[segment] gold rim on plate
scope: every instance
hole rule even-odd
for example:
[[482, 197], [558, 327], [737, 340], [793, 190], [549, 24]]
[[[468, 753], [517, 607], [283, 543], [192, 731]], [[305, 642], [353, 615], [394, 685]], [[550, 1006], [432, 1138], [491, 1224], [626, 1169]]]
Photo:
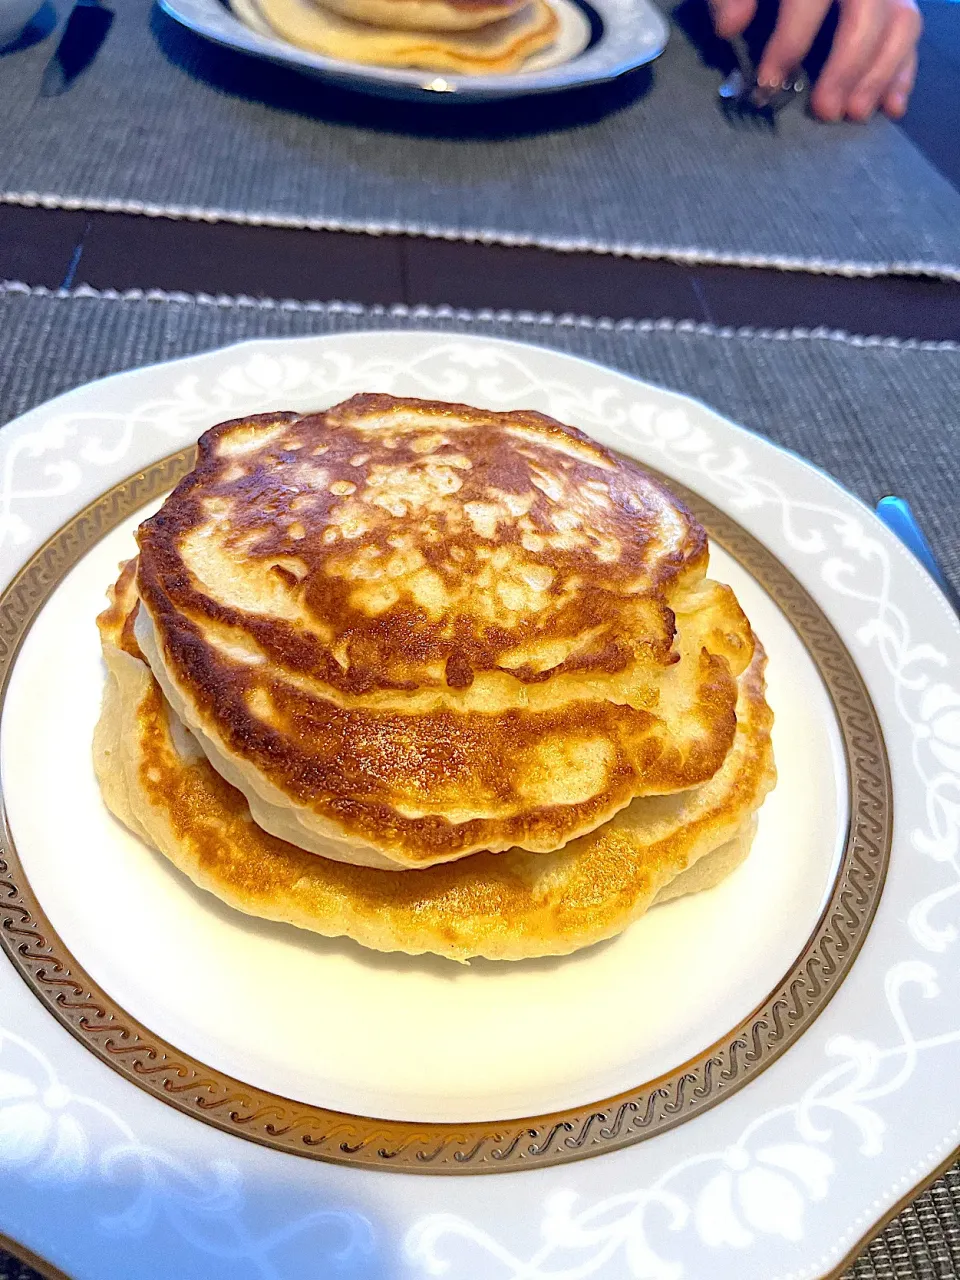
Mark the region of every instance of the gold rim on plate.
[[[490, 1173], [542, 1167], [616, 1150], [661, 1133], [710, 1108], [757, 1076], [805, 1032], [839, 988], [865, 939], [880, 900], [892, 837], [892, 787], [880, 723], [855, 662], [820, 607], [771, 551], [721, 511], [673, 479], [661, 476], [702, 522], [712, 540], [733, 555], [773, 598], [806, 645], [831, 696], [844, 744], [851, 815], [843, 853], [827, 905], [800, 954], [767, 998], [725, 1037], [668, 1074], [600, 1102], [524, 1119], [470, 1123], [391, 1121], [308, 1106], [239, 1081], [179, 1051], [129, 1015], [83, 970], [58, 936], [31, 889], [9, 829], [5, 803], [0, 803], [0, 943], [34, 994], [83, 1045], [128, 1080], [189, 1115], [237, 1136], [280, 1150], [339, 1163], [409, 1173]], [[33, 621], [63, 577], [97, 541], [145, 505], [167, 492], [192, 468], [195, 452], [193, 445], [159, 461], [110, 489], [67, 523], [39, 549], [0, 596], [0, 713], [17, 652]]]

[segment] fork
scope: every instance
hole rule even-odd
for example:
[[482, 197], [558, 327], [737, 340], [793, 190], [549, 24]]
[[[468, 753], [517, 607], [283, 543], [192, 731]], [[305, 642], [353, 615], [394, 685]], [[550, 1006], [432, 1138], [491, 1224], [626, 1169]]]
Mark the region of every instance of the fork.
[[773, 126], [778, 112], [806, 91], [808, 84], [805, 76], [799, 70], [780, 85], [762, 85], [758, 82], [756, 68], [743, 36], [734, 36], [728, 40], [738, 64], [717, 90], [724, 110], [730, 119]]

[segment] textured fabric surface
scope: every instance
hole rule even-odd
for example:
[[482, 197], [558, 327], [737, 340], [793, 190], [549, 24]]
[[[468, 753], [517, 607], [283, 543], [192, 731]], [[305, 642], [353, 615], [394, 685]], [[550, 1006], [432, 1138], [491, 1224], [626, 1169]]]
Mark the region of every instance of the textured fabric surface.
[[[777, 132], [730, 126], [716, 106], [720, 71], [705, 63], [677, 25], [665, 55], [654, 66], [611, 88], [483, 107], [413, 106], [377, 102], [205, 42], [141, 0], [116, 0], [117, 19], [93, 67], [63, 97], [37, 97], [38, 84], [57, 34], [0, 58], [0, 198], [226, 215], [310, 225], [409, 231], [715, 260], [960, 273], [960, 196], [890, 123], [878, 119], [869, 126], [820, 126], [796, 107], [780, 115]], [[709, 47], [704, 56], [715, 64], [721, 53]]]
[[899, 493], [910, 501], [955, 582], [960, 582], [960, 526], [955, 515], [959, 473], [956, 410], [960, 381], [960, 349], [945, 343], [942, 350], [883, 344], [865, 345], [819, 337], [791, 338], [728, 336], [701, 328], [600, 322], [587, 326], [538, 320], [456, 319], [468, 313], [329, 305], [268, 304], [230, 305], [225, 302], [123, 300], [81, 289], [68, 298], [11, 291], [0, 294], [0, 419], [9, 418], [70, 387], [114, 371], [260, 336], [319, 333], [403, 325], [510, 336], [580, 354], [703, 400], [721, 412], [809, 458], [871, 504], [887, 492]]
[[[672, 326], [565, 323], [536, 318], [318, 305], [296, 307], [181, 298], [125, 298], [79, 290], [69, 297], [0, 286], [0, 424], [64, 390], [109, 373], [212, 348], [251, 337], [351, 331], [368, 328], [415, 327], [500, 336], [537, 343], [587, 357], [700, 398], [727, 415], [810, 458], [870, 503], [891, 490], [910, 499], [955, 584], [960, 584], [960, 536], [955, 497], [960, 471], [957, 455], [956, 401], [960, 383], [960, 348], [865, 344], [824, 336], [740, 334]], [[853, 1265], [847, 1280], [947, 1280], [960, 1274], [960, 1169], [955, 1167], [901, 1214]], [[0, 1253], [0, 1280], [36, 1280], [34, 1274]]]
[[43, 1280], [39, 1273], [0, 1248], [0, 1280]]

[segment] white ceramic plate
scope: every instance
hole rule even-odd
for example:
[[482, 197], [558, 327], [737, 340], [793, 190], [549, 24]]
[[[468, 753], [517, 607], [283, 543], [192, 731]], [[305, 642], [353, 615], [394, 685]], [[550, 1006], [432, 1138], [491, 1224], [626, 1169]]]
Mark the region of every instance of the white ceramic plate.
[[371, 66], [328, 57], [297, 48], [271, 32], [248, 0], [238, 0], [237, 11], [245, 17], [243, 22], [220, 0], [159, 0], [164, 11], [196, 33], [215, 42], [296, 69], [340, 85], [381, 96], [442, 103], [491, 101], [608, 82], [657, 58], [667, 43], [669, 28], [661, 12], [648, 0], [591, 0], [594, 21], [576, 0], [551, 0], [561, 24], [555, 46], [531, 58], [520, 73], [476, 76]]
[[[0, 1160], [6, 1167], [0, 1229], [74, 1276], [382, 1276], [728, 1278], [819, 1277], [829, 1272], [884, 1213], [958, 1145], [960, 1100], [948, 1086], [960, 1063], [960, 986], [956, 983], [960, 766], [960, 629], [920, 568], [869, 512], [819, 472], [692, 402], [571, 357], [506, 342], [416, 333], [381, 333], [255, 343], [111, 378], [32, 411], [0, 434], [0, 529], [5, 583], [49, 536], [111, 486], [191, 441], [213, 421], [274, 407], [319, 407], [362, 389], [549, 411], [690, 486], [760, 539], [814, 596], [853, 654], [880, 717], [891, 765], [896, 825], [888, 883], [865, 948], [832, 1002], [787, 1054], [720, 1105], [649, 1141], [587, 1161], [490, 1178], [427, 1178], [332, 1166], [260, 1147], [184, 1116], [119, 1077], [65, 1032], [5, 961], [0, 966]], [[97, 796], [87, 753], [102, 682], [92, 618], [116, 561], [128, 552], [131, 518], [90, 550], [48, 600], [14, 664], [0, 728], [0, 766], [12, 832], [33, 889], [65, 944], [116, 1002], [178, 1048], [253, 1085], [313, 1104], [406, 1120], [489, 1120], [585, 1104], [675, 1068], [752, 1011], [801, 949], [829, 891], [846, 824], [848, 797], [836, 721], [815, 666], [773, 601], [735, 560], [716, 551], [711, 572], [732, 582], [768, 648], [780, 784], [765, 806], [758, 842], [746, 865], [716, 891], [657, 910], [615, 942], [561, 962], [470, 966], [369, 956], [359, 949], [248, 921], [194, 890], [106, 816]]]

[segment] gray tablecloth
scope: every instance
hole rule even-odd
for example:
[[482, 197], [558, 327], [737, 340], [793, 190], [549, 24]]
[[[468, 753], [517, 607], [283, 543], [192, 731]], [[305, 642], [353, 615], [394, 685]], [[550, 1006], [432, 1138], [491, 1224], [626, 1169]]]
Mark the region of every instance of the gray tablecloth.
[[[346, 331], [368, 328], [415, 327], [490, 334], [543, 344], [590, 358], [703, 399], [731, 417], [812, 459], [869, 502], [891, 490], [910, 498], [955, 584], [960, 585], [960, 530], [956, 502], [960, 468], [956, 420], [960, 375], [960, 348], [954, 344], [870, 342], [826, 334], [729, 332], [704, 326], [595, 322], [532, 316], [313, 304], [287, 304], [187, 297], [99, 294], [84, 288], [66, 296], [0, 284], [0, 423], [71, 387], [115, 371], [212, 348], [248, 337]], [[858, 1280], [947, 1280], [960, 1274], [960, 1170], [957, 1166], [899, 1215], [859, 1258], [849, 1275]], [[32, 1273], [0, 1254], [0, 1280], [36, 1280]]]
[[804, 335], [799, 331], [752, 336], [690, 323], [584, 320], [439, 309], [189, 298], [184, 295], [100, 293], [82, 287], [65, 298], [17, 285], [0, 286], [0, 422], [72, 386], [117, 370], [215, 347], [256, 335], [287, 335], [403, 325], [507, 335], [580, 354], [700, 398], [726, 414], [811, 459], [869, 502], [892, 491], [909, 498], [954, 580], [960, 583], [960, 522], [957, 518], [958, 450], [957, 404], [960, 393], [960, 345]]
[[[716, 49], [699, 54], [678, 25], [660, 62], [613, 88], [477, 108], [383, 104], [204, 42], [141, 0], [112, 0], [118, 16], [96, 63], [62, 98], [36, 96], [56, 35], [0, 58], [0, 200], [303, 226], [386, 231], [687, 259], [864, 272], [915, 271], [960, 278], [960, 196], [888, 121], [823, 127], [794, 108], [780, 116], [778, 132], [732, 128], [717, 108]], [[683, 17], [687, 27], [697, 26], [695, 7]]]

